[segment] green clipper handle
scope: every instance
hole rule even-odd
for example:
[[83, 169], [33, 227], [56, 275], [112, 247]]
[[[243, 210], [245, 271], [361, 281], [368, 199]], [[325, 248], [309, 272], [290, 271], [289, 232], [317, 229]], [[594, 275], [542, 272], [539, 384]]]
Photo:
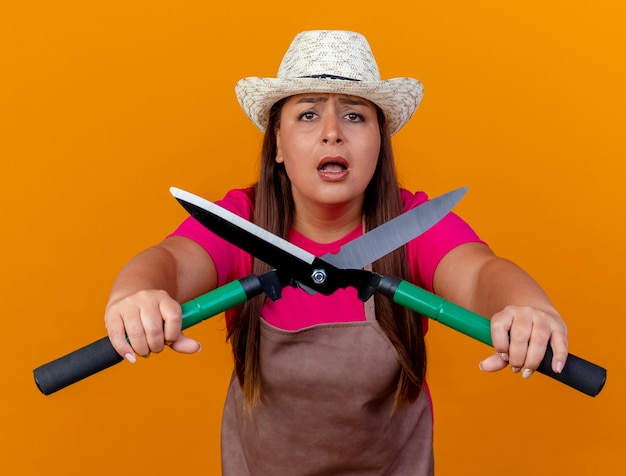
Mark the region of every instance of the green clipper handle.
[[[427, 291], [402, 280], [387, 276], [383, 276], [378, 286], [378, 291], [393, 299], [393, 301], [418, 313], [428, 317], [488, 345], [492, 346], [490, 324], [489, 320]], [[563, 383], [590, 396], [596, 396], [602, 389], [606, 380], [606, 369], [569, 353], [564, 369], [559, 374], [552, 371], [551, 364], [553, 353], [549, 345], [546, 353], [537, 371]]]
[[[107, 336], [86, 346], [37, 368], [33, 371], [36, 385], [43, 394], [48, 395], [112, 366], [124, 360], [114, 349]], [[182, 328], [185, 329], [241, 303], [262, 291], [259, 279], [255, 274], [242, 279], [234, 281], [190, 301], [185, 303], [181, 306], [183, 315]]]

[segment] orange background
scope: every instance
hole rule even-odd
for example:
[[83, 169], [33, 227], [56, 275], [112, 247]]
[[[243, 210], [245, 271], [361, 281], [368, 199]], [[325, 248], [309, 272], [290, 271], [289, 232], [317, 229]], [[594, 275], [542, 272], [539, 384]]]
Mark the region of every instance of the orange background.
[[435, 195], [466, 184], [471, 190], [457, 209], [496, 251], [522, 265], [542, 283], [569, 324], [571, 352], [608, 368], [608, 384], [598, 397], [590, 398], [539, 374], [526, 381], [507, 371], [491, 376], [478, 371], [478, 361], [491, 352], [487, 347], [433, 323], [429, 337], [429, 378], [435, 403], [437, 475], [583, 475], [614, 474], [623, 466], [625, 373], [621, 358], [626, 326], [624, 316], [624, 184], [626, 87], [626, 8], [623, 0], [498, 2], [432, 1], [377, 2], [325, 1], [307, 4], [284, 0], [269, 2], [41, 1], [21, 1], [0, 6], [0, 218], [2, 341], [0, 415], [0, 458], [3, 474], [219, 474], [219, 418], [231, 365], [220, 316], [187, 332], [203, 342], [203, 352], [192, 357], [166, 352], [132, 366], [124, 363], [48, 397], [39, 394], [31, 377], [34, 368], [105, 335], [102, 317], [110, 284], [121, 266], [134, 254], [162, 238], [186, 215], [167, 191], [174, 185], [216, 200], [228, 189], [254, 181], [261, 136], [240, 110], [232, 89], [239, 78], [252, 75], [274, 76], [285, 49], [298, 30], [340, 27], [363, 32], [369, 39], [384, 77], [413, 76], [425, 83], [425, 100], [414, 118], [394, 139], [402, 184]]

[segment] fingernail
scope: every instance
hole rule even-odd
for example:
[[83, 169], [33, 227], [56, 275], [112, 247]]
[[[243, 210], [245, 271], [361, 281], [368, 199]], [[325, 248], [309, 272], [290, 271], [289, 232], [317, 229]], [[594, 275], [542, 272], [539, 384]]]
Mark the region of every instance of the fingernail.
[[555, 373], [561, 373], [563, 369], [563, 363], [561, 362], [557, 362], [555, 371], [557, 372]]
[[507, 362], [509, 361], [509, 357], [508, 353], [500, 353], [501, 358], [505, 361]]
[[530, 377], [533, 373], [533, 371], [529, 369], [524, 369], [522, 373], [522, 377], [526, 379]]
[[130, 363], [134, 364], [136, 361], [136, 356], [132, 353], [127, 353], [125, 356], [125, 357]]
[[515, 373], [519, 373], [521, 369], [516, 367], [511, 367], [512, 372]]
[[482, 372], [484, 370], [483, 367], [483, 366], [482, 362], [479, 362], [479, 368]]
[[198, 349], [196, 352], [196, 353], [201, 351], [202, 350], [202, 346], [203, 345], [199, 344]]

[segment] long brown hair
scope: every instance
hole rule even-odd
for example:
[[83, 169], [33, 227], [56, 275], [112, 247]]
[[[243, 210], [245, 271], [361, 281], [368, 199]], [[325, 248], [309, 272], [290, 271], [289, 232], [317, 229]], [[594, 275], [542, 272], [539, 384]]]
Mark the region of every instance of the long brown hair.
[[[417, 314], [378, 294], [375, 300], [375, 312], [380, 325], [396, 349], [401, 367], [398, 379], [394, 408], [414, 402], [418, 397], [423, 387], [426, 369], [426, 354], [421, 319]], [[259, 180], [254, 187], [255, 206], [254, 217], [255, 223], [277, 235], [286, 238], [293, 221], [295, 212], [290, 182], [283, 165], [275, 162], [277, 149], [275, 131], [279, 126], [283, 100], [271, 109], [269, 123], [263, 142]], [[246, 302], [236, 310], [228, 329], [228, 338], [232, 345], [235, 363], [235, 370], [244, 395], [244, 406], [249, 412], [261, 398], [262, 388], [259, 359], [260, 319], [264, 296], [259, 296]], [[365, 192], [363, 215], [366, 232], [402, 213], [403, 209], [389, 134], [384, 115], [379, 108], [378, 116], [381, 138], [381, 146], [376, 171]], [[391, 275], [407, 280], [411, 278], [405, 246], [372, 263], [373, 272]], [[268, 265], [255, 258], [253, 268], [254, 273], [261, 274], [270, 270]], [[280, 209], [283, 213], [271, 212]]]

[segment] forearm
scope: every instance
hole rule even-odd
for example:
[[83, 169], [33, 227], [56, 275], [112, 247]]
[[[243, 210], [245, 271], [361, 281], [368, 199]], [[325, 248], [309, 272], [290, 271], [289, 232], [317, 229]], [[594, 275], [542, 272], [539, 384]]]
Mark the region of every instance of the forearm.
[[435, 292], [444, 298], [488, 318], [508, 306], [530, 306], [555, 315], [557, 313], [545, 292], [531, 276], [513, 262], [497, 256], [485, 245], [478, 243], [467, 243], [452, 250], [442, 259], [435, 273], [434, 282]]
[[509, 306], [528, 306], [558, 317], [558, 313], [543, 289], [531, 276], [513, 262], [503, 258], [493, 256], [485, 261], [480, 267], [476, 274], [476, 282], [469, 297], [470, 300], [468, 306], [476, 312], [490, 318], [495, 313]]
[[173, 298], [182, 303], [214, 288], [218, 282], [214, 265], [208, 254], [196, 243], [185, 238], [173, 237], [166, 240], [159, 244], [148, 249], [131, 259], [118, 275], [113, 284], [110, 295], [109, 303], [115, 302], [137, 292], [145, 290], [164, 290]]
[[509, 363], [514, 372], [522, 371], [522, 375], [527, 378], [536, 370], [543, 358], [547, 344], [551, 345], [553, 351], [552, 368], [554, 372], [560, 373], [567, 358], [567, 326], [543, 290], [527, 273], [510, 261], [495, 257], [483, 264], [479, 272], [474, 300], [476, 308], [482, 309], [484, 314], [491, 318], [492, 341], [497, 353], [481, 363], [482, 370], [498, 370]]
[[153, 352], [160, 352], [166, 343], [176, 350], [182, 352], [196, 352], [201, 347], [198, 343], [181, 334], [182, 316], [180, 304], [215, 286], [216, 274], [213, 262], [204, 249], [194, 242], [185, 238], [174, 237], [146, 250], [135, 257], [121, 270], [113, 284], [105, 314], [105, 321], [111, 342], [119, 354], [133, 362], [136, 354], [146, 356]]
[[164, 290], [174, 297], [177, 293], [176, 265], [174, 258], [168, 250], [162, 246], [157, 245], [144, 251], [130, 260], [119, 273], [112, 286], [109, 302], [115, 302], [123, 298], [140, 291], [150, 289]]
[[441, 261], [436, 271], [434, 283], [435, 291], [443, 297], [490, 319], [492, 339], [496, 354], [481, 363], [482, 370], [500, 370], [508, 361], [514, 370], [524, 369], [523, 375], [528, 376], [537, 368], [543, 357], [546, 347], [550, 342], [554, 355], [552, 363], [554, 372], [560, 372], [567, 357], [567, 327], [544, 291], [534, 279], [514, 263], [494, 255], [488, 247], [477, 243], [468, 243], [451, 250]]

